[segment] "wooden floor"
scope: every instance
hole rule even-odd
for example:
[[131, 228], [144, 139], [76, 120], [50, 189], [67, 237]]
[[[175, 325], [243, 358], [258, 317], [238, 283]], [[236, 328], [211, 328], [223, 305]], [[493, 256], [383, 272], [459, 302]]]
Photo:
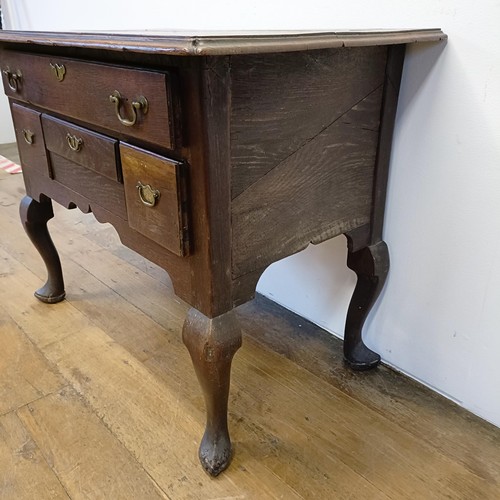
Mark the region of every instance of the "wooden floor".
[[42, 261], [23, 232], [18, 217], [18, 203], [23, 193], [22, 176], [0, 174], [0, 499], [88, 498], [93, 499], [237, 499], [296, 498], [319, 499], [500, 499], [500, 430], [471, 415], [451, 403], [385, 367], [369, 373], [354, 374], [342, 365], [341, 343], [313, 325], [262, 297], [236, 310], [244, 328], [244, 345], [234, 359], [230, 407], [230, 426], [235, 448], [233, 464], [215, 481], [203, 473], [197, 458], [197, 448], [204, 426], [203, 400], [188, 355], [181, 341], [181, 327], [188, 306], [174, 296], [167, 274], [121, 245], [113, 229], [76, 210], [68, 211], [55, 205], [56, 217], [49, 224], [61, 256], [66, 279], [67, 301], [52, 306], [39, 303], [32, 294], [46, 277]]

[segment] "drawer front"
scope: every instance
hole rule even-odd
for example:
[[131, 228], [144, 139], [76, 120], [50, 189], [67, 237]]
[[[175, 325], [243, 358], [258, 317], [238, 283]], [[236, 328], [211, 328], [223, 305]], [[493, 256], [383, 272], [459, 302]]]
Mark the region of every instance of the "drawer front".
[[185, 190], [184, 180], [185, 176], [183, 170], [188, 167], [183, 164], [125, 144], [120, 144], [120, 151], [128, 218], [130, 227], [177, 255], [182, 256], [188, 254], [188, 237], [187, 216], [183, 199], [183, 194]]
[[12, 115], [21, 162], [26, 174], [31, 170], [46, 176], [50, 176], [50, 171], [44, 143], [41, 122], [41, 117], [40, 113], [20, 105], [13, 103], [11, 107]]
[[117, 166], [117, 157], [118, 141], [108, 137], [74, 125], [65, 121], [43, 114], [42, 117], [42, 125], [44, 134], [46, 149], [76, 163], [90, 169], [115, 181], [119, 181]]
[[102, 207], [125, 220], [127, 219], [127, 215], [123, 185], [117, 182], [95, 174], [94, 172], [71, 161], [55, 153], [49, 152], [50, 161], [53, 175], [53, 179], [68, 188], [85, 197], [92, 202]]
[[80, 61], [71, 59], [34, 55], [10, 51], [4, 51], [1, 65], [4, 88], [7, 95], [62, 114], [73, 118], [152, 143], [173, 149], [173, 130], [171, 106], [170, 74]]

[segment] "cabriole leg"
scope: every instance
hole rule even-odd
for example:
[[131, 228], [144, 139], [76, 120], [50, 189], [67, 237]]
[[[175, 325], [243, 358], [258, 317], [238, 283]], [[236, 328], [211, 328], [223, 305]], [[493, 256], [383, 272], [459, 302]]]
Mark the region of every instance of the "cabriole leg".
[[355, 370], [366, 370], [377, 366], [380, 361], [380, 356], [365, 345], [362, 339], [362, 329], [367, 316], [376, 300], [384, 284], [389, 268], [389, 257], [387, 245], [383, 240], [377, 243], [366, 247], [354, 252], [348, 251], [347, 266], [357, 274], [357, 283], [349, 307], [346, 320], [344, 343], [344, 357], [350, 367]]
[[204, 469], [212, 476], [216, 476], [228, 467], [231, 459], [231, 444], [228, 430], [227, 417], [231, 362], [234, 355], [241, 345], [241, 331], [238, 323], [232, 311], [212, 319], [208, 318], [193, 307], [188, 313], [183, 328], [183, 340], [190, 353], [196, 373], [204, 395], [207, 415], [206, 428], [199, 449], [199, 458]]
[[45, 197], [41, 197], [40, 203], [26, 195], [22, 200], [20, 206], [20, 215], [23, 226], [30, 239], [40, 254], [47, 268], [48, 278], [44, 286], [37, 290], [34, 295], [41, 301], [47, 303], [54, 303], [62, 301], [65, 296], [63, 277], [60, 260], [56, 249], [48, 232], [47, 223], [53, 216], [53, 212], [51, 200]]

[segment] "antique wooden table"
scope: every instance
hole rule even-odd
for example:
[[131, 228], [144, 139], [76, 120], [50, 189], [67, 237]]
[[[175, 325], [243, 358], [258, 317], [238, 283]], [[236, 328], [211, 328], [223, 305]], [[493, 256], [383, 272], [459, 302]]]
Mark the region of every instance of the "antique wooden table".
[[416, 42], [436, 42], [446, 37], [439, 29], [385, 32], [223, 33], [131, 33], [101, 34], [0, 32], [0, 62], [5, 93], [9, 95], [27, 194], [21, 202], [22, 224], [47, 265], [48, 281], [34, 295], [43, 302], [56, 303], [65, 297], [60, 260], [46, 227], [53, 214], [51, 199], [67, 207], [94, 213], [97, 220], [113, 224], [123, 243], [169, 271], [176, 293], [191, 305], [183, 330], [183, 339], [190, 353], [206, 401], [207, 422], [199, 453], [202, 466], [215, 476], [228, 466], [232, 451], [226, 422], [231, 359], [241, 344], [241, 333], [231, 309], [253, 298], [257, 281], [268, 265], [313, 244], [345, 233], [348, 243], [348, 265], [358, 277], [347, 315], [344, 346], [345, 359], [353, 369], [367, 369], [379, 364], [380, 357], [364, 345], [361, 336], [362, 325], [385, 280], [389, 265], [387, 246], [381, 239], [391, 141], [406, 44]]

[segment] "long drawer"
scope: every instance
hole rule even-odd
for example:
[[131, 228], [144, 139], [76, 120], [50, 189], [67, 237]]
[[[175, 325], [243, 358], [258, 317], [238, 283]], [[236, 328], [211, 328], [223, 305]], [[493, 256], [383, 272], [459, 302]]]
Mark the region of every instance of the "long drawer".
[[11, 97], [119, 133], [172, 149], [174, 148], [174, 138], [171, 86], [171, 74], [82, 61], [71, 59], [4, 51], [1, 66], [3, 83], [6, 94]]

